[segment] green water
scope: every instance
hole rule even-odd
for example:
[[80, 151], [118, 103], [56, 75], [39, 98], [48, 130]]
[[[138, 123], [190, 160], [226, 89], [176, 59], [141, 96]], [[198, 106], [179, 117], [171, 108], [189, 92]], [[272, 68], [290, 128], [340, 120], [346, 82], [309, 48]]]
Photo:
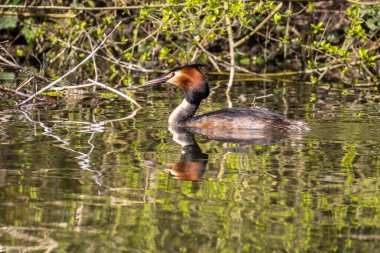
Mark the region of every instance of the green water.
[[[81, 100], [72, 93], [63, 105], [51, 107], [28, 108], [23, 111], [0, 111], [0, 252], [380, 252], [380, 105], [376, 103], [356, 103], [353, 98], [333, 89], [317, 91], [319, 99], [316, 103], [310, 104], [311, 87], [265, 83], [237, 83], [231, 95], [233, 105], [243, 107], [261, 106], [290, 117], [309, 121], [312, 131], [302, 134], [294, 134], [278, 140], [250, 144], [224, 143], [194, 135], [192, 150], [186, 150], [174, 140], [166, 122], [169, 114], [182, 99], [180, 92], [167, 86], [151, 87], [135, 94], [144, 108], [134, 113], [128, 103], [120, 99]], [[211, 96], [202, 106], [203, 112], [228, 106], [223, 85], [213, 82]], [[180, 180], [173, 176], [185, 166], [191, 177]]]

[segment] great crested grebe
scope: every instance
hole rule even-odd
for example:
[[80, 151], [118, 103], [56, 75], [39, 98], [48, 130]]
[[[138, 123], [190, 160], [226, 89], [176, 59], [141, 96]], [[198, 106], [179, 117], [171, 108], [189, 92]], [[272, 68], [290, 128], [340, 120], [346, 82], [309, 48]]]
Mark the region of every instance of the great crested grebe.
[[309, 130], [307, 123], [300, 121], [292, 120], [280, 115], [261, 108], [248, 109], [242, 108], [229, 108], [210, 112], [200, 115], [194, 116], [202, 100], [208, 97], [209, 93], [209, 88], [207, 78], [202, 69], [202, 65], [198, 64], [193, 64], [172, 69], [164, 76], [148, 81], [144, 85], [160, 83], [166, 82], [179, 87], [183, 90], [185, 99], [171, 114], [168, 121], [169, 125], [203, 129], [238, 130], [293, 130], [298, 131], [305, 130]]

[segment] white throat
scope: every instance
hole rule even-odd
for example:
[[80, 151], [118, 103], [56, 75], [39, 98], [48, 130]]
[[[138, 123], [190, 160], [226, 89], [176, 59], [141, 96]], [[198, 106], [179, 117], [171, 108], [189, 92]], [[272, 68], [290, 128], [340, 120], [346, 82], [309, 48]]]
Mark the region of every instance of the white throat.
[[186, 125], [186, 121], [193, 117], [199, 106], [199, 104], [195, 104], [189, 103], [185, 98], [180, 105], [171, 113], [168, 121], [169, 125], [185, 126]]

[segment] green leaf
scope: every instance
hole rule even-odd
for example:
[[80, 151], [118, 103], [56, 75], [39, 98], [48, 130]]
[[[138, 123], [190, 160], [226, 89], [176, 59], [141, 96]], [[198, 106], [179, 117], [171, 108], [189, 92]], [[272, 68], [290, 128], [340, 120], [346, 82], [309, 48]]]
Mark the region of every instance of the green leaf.
[[25, 19], [24, 24], [21, 30], [21, 33], [25, 38], [28, 44], [30, 45], [34, 44], [35, 40], [36, 37], [38, 33], [38, 29], [34, 26], [34, 20], [32, 19]]
[[0, 80], [14, 80], [15, 78], [15, 73], [13, 72], [0, 72]]
[[170, 53], [170, 49], [168, 48], [162, 48], [160, 51], [159, 56], [159, 60], [163, 60], [168, 57], [169, 53]]
[[239, 62], [241, 65], [249, 65], [250, 63], [250, 59], [248, 57], [244, 57], [240, 59]]
[[88, 0], [85, 2], [91, 7], [95, 7], [95, 5], [94, 1]]
[[13, 29], [17, 27], [17, 24], [18, 20], [17, 16], [0, 16], [0, 30], [7, 29]]
[[272, 19], [275, 24], [279, 24], [282, 23], [282, 16], [280, 14], [276, 13], [273, 17]]
[[24, 50], [20, 48], [16, 48], [16, 52], [19, 57], [23, 57], [25, 54]]
[[323, 26], [323, 22], [319, 22], [316, 26], [315, 24], [310, 24], [310, 26], [314, 29], [313, 33], [314, 31], [314, 34], [316, 34], [320, 31], [324, 31], [324, 28], [321, 26]]

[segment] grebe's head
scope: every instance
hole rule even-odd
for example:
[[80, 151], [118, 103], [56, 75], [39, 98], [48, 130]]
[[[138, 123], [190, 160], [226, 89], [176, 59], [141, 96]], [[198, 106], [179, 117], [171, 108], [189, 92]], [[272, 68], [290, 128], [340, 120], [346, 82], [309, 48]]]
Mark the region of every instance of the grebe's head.
[[203, 65], [197, 64], [193, 64], [191, 65], [187, 65], [170, 70], [167, 74], [161, 77], [148, 81], [144, 85], [160, 83], [166, 82], [179, 87], [183, 90], [186, 100], [191, 103], [199, 103], [209, 95], [209, 87], [207, 82], [207, 78], [203, 71]]

